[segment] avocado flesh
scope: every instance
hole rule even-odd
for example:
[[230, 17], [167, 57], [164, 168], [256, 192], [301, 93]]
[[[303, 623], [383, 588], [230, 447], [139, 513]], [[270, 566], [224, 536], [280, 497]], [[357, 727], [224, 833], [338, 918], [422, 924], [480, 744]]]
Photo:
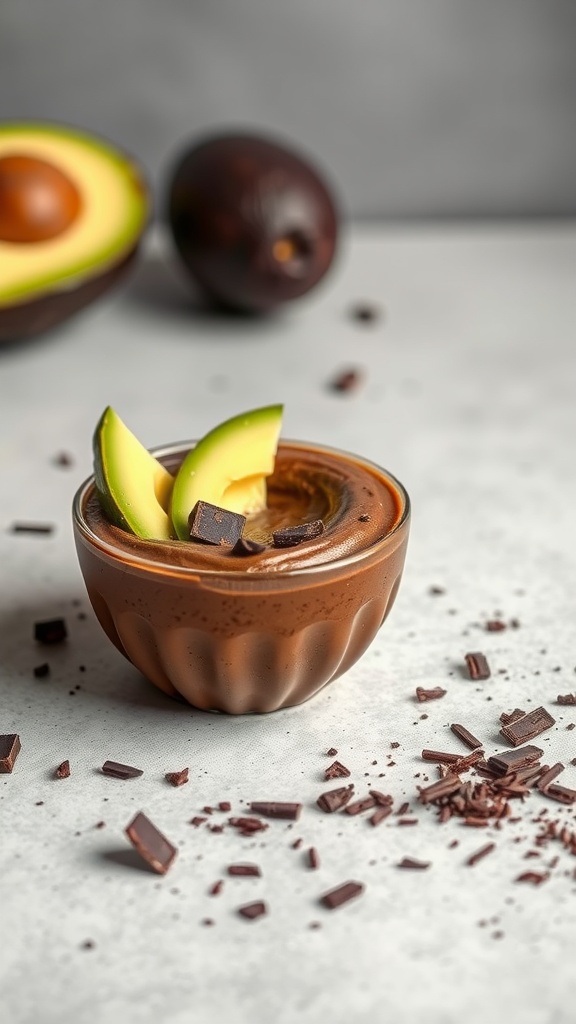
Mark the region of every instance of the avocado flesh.
[[111, 407], [107, 407], [102, 415], [94, 433], [93, 444], [95, 484], [102, 505], [111, 522], [143, 539], [169, 540], [174, 536], [167, 511], [174, 479], [156, 458], [149, 453]]
[[243, 514], [259, 511], [266, 507], [266, 477], [273, 472], [282, 419], [283, 405], [273, 405], [246, 412], [224, 422], [205, 435], [186, 456], [177, 473], [172, 491], [170, 510], [173, 526], [178, 539], [189, 540], [188, 518], [197, 501], [201, 500]]
[[22, 244], [0, 240], [0, 311], [58, 291], [69, 292], [125, 260], [138, 244], [149, 217], [149, 202], [147, 188], [135, 164], [112, 146], [87, 134], [58, 125], [26, 123], [0, 124], [0, 159], [13, 154], [24, 154], [53, 164], [74, 183], [82, 198], [81, 212], [69, 228], [55, 238], [43, 242]]

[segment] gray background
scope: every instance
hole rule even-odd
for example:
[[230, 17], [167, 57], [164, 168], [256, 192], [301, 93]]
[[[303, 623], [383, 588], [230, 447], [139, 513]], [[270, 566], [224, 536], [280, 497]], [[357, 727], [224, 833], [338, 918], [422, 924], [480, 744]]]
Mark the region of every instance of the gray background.
[[209, 130], [237, 125], [276, 132], [308, 151], [331, 176], [346, 210], [356, 217], [573, 215], [576, 210], [576, 3], [567, 0], [272, 0], [0, 0], [0, 118], [37, 117], [67, 121], [108, 136], [141, 158], [160, 196], [168, 167], [183, 141]]

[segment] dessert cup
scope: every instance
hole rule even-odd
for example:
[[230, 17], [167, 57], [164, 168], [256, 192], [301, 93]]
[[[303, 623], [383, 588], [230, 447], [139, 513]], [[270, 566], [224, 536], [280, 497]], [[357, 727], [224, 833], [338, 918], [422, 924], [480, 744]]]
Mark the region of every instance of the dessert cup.
[[[294, 452], [303, 460], [312, 455], [317, 465], [328, 458], [366, 478], [363, 489], [369, 496], [379, 489], [391, 498], [395, 512], [390, 529], [351, 554], [340, 555], [338, 526], [333, 531], [335, 558], [325, 553], [320, 563], [298, 565], [299, 551], [291, 568], [251, 570], [250, 558], [231, 559], [231, 568], [213, 570], [195, 566], [192, 542], [163, 543], [146, 541], [107, 526], [98, 508], [93, 476], [83, 483], [73, 499], [73, 526], [78, 558], [90, 600], [101, 626], [111, 641], [152, 683], [171, 696], [184, 700], [201, 709], [236, 714], [268, 712], [303, 702], [343, 674], [362, 656], [391, 610], [400, 585], [409, 533], [410, 501], [403, 485], [384, 469], [360, 457], [325, 446], [283, 440], [278, 450]], [[151, 450], [172, 471], [194, 443], [189, 441]], [[186, 559], [174, 560], [172, 550], [185, 551]], [[370, 515], [354, 517], [360, 522], [370, 520]]]

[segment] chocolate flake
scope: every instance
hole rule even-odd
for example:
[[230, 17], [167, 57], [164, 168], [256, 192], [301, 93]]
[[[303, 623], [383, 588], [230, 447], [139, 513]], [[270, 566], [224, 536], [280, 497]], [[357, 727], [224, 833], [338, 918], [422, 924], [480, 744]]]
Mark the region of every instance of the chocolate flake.
[[473, 652], [465, 654], [465, 659], [467, 666], [470, 680], [484, 680], [489, 678], [491, 674], [487, 659], [482, 652]]
[[334, 789], [322, 794], [316, 801], [318, 806], [327, 813], [332, 813], [344, 807], [350, 800], [354, 792], [354, 785], [351, 784], [346, 787], [342, 787]]
[[527, 745], [524, 747], [520, 747], [514, 750], [506, 751], [490, 756], [487, 761], [488, 767], [494, 771], [499, 775], [505, 775], [509, 772], [512, 772], [532, 764], [543, 756], [543, 750], [533, 745]]
[[70, 769], [70, 763], [68, 759], [65, 759], [55, 770], [55, 778], [62, 779], [70, 777], [71, 772]]
[[245, 918], [251, 920], [257, 919], [267, 913], [267, 909], [266, 904], [262, 901], [257, 901], [244, 905], [238, 908], [238, 913]]
[[53, 645], [64, 641], [67, 636], [67, 628], [64, 618], [57, 618], [55, 619], [36, 622], [34, 628], [34, 637], [37, 642], [46, 645]]
[[539, 707], [511, 723], [503, 725], [500, 730], [501, 734], [511, 743], [516, 746], [531, 740], [554, 725], [555, 721], [544, 707]]
[[189, 768], [185, 768], [175, 772], [169, 772], [165, 773], [165, 777], [168, 782], [175, 787], [179, 787], [185, 784], [189, 781]]
[[496, 845], [494, 842], [488, 842], [467, 858], [466, 863], [469, 866], [474, 866], [481, 860], [495, 849]]
[[431, 688], [424, 688], [420, 686], [416, 686], [416, 697], [419, 702], [425, 702], [442, 698], [446, 694], [446, 690], [439, 686]]
[[272, 536], [274, 546], [281, 548], [291, 547], [321, 535], [324, 531], [324, 523], [320, 518], [311, 522], [309, 522], [287, 527], [273, 532]]
[[34, 667], [33, 671], [34, 677], [39, 679], [48, 677], [50, 673], [50, 668], [49, 664], [45, 662]]
[[53, 533], [55, 529], [54, 525], [50, 523], [32, 522], [14, 522], [11, 527], [11, 532], [18, 534], [24, 533], [45, 535]]
[[454, 723], [450, 725], [451, 731], [466, 744], [469, 748], [473, 750], [482, 746], [481, 741], [476, 738], [471, 732], [462, 725]]
[[214, 545], [225, 545], [233, 547], [241, 536], [246, 520], [242, 515], [201, 500], [199, 500], [190, 513], [188, 521], [190, 539]]
[[350, 777], [350, 770], [339, 761], [334, 761], [330, 766], [326, 768], [324, 774], [326, 780], [342, 777]]
[[547, 872], [526, 871], [517, 876], [515, 880], [518, 882], [526, 882], [535, 885], [539, 885], [546, 881], [549, 877], [549, 873]]
[[558, 704], [572, 706], [576, 705], [576, 693], [569, 693], [564, 695], [558, 695], [556, 699]]
[[300, 803], [272, 801], [253, 801], [250, 805], [250, 810], [255, 813], [271, 818], [289, 820], [293, 821], [299, 818], [302, 807]]
[[231, 876], [261, 876], [261, 870], [256, 864], [238, 863], [229, 865], [226, 872]]
[[261, 553], [266, 549], [266, 545], [251, 539], [240, 536], [232, 548], [232, 555], [241, 556], [248, 556]]
[[426, 869], [430, 866], [430, 862], [423, 861], [410, 857], [404, 857], [397, 865], [397, 867], [405, 869], [413, 869], [422, 870]]
[[335, 909], [339, 907], [360, 895], [364, 890], [364, 884], [353, 881], [350, 881], [337, 887], [326, 893], [320, 898], [320, 902], [329, 909]]
[[164, 836], [143, 813], [139, 812], [125, 830], [130, 841], [137, 851], [153, 870], [160, 874], [166, 874], [179, 851]]
[[107, 759], [102, 766], [101, 770], [105, 775], [124, 780], [135, 778], [139, 777], [143, 775], [143, 771], [134, 767], [112, 761]]
[[21, 749], [21, 742], [18, 734], [4, 734], [0, 736], [0, 773], [5, 774], [12, 773], [16, 760]]

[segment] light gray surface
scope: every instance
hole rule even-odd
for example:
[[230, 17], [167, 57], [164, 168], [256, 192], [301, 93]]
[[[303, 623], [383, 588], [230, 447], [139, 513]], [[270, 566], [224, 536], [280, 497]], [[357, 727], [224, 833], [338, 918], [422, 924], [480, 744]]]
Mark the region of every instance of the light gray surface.
[[291, 0], [290, 4], [271, 0], [97, 0], [3, 0], [0, 12], [0, 118], [37, 117], [68, 121], [107, 136], [139, 157], [156, 183], [160, 203], [168, 170], [181, 143], [207, 131], [237, 126], [278, 133], [310, 152], [333, 179], [346, 209], [356, 217], [471, 215], [575, 214], [576, 208], [576, 134], [574, 130], [576, 7], [570, 0], [390, 0]]
[[[267, 324], [195, 318], [176, 282], [153, 251], [130, 285], [51, 338], [0, 352], [1, 416], [0, 732], [19, 732], [23, 748], [12, 776], [0, 776], [0, 983], [4, 1018], [15, 1024], [111, 1024], [115, 1021], [212, 1024], [380, 1022], [573, 1024], [575, 987], [572, 951], [576, 937], [576, 860], [555, 842], [527, 861], [539, 828], [533, 817], [543, 809], [575, 829], [575, 813], [535, 794], [500, 831], [443, 825], [415, 800], [422, 747], [460, 749], [447, 725], [460, 720], [482, 738], [489, 753], [504, 746], [497, 732], [500, 711], [545, 704], [558, 722], [542, 739], [546, 760], [569, 764], [560, 781], [576, 786], [574, 709], [557, 706], [556, 694], [575, 691], [574, 586], [576, 579], [574, 437], [576, 227], [354, 232], [335, 275], [320, 290]], [[87, 604], [73, 546], [69, 513], [73, 492], [90, 469], [91, 432], [102, 408], [110, 402], [147, 445], [195, 436], [231, 413], [273, 400], [286, 402], [285, 434], [340, 445], [383, 463], [403, 480], [413, 496], [414, 518], [405, 579], [393, 614], [361, 662], [312, 703], [267, 717], [233, 718], [203, 714], [177, 705], [147, 684], [107, 642]], [[409, 805], [419, 825], [402, 829], [393, 818], [373, 830], [364, 818], [325, 816], [314, 806], [333, 744], [361, 794], [373, 782]], [[228, 828], [220, 835], [187, 823], [205, 805], [229, 798], [236, 813], [258, 798], [303, 801], [302, 818], [291, 828], [277, 821], [254, 843]], [[165, 880], [138, 869], [122, 830], [140, 808], [181, 848]], [[34, 621], [60, 615], [67, 618], [70, 638], [62, 648], [36, 648], [32, 639]], [[319, 894], [350, 877], [366, 883], [365, 894], [333, 914], [318, 905]], [[208, 888], [234, 860], [258, 862], [262, 879], [226, 879], [221, 896], [208, 896]], [[494, 671], [489, 681], [475, 685], [462, 675], [464, 653], [485, 650]], [[335, 371], [353, 364], [366, 372], [358, 392], [342, 396], [326, 388]], [[141, 766], [145, 776], [128, 784], [103, 777], [97, 769], [107, 757]], [[349, 305], [361, 297], [382, 304], [387, 317], [367, 327], [349, 319]], [[253, 924], [239, 918], [235, 908], [258, 895], [266, 899], [271, 913]], [[50, 538], [11, 534], [13, 520], [54, 521]], [[560, 861], [540, 888], [514, 881], [525, 869], [546, 869], [556, 854]], [[417, 705], [414, 688], [440, 684], [448, 690], [442, 701]], [[178, 790], [166, 785], [162, 773], [189, 765], [191, 782]], [[395, 865], [407, 854], [431, 861], [426, 872], [401, 872]], [[497, 850], [473, 869], [464, 860], [492, 837]], [[497, 614], [521, 627], [488, 634], [482, 624]], [[73, 768], [69, 780], [54, 781], [53, 768], [67, 756]], [[307, 869], [304, 853], [311, 844], [320, 851], [320, 871]], [[33, 667], [48, 659], [50, 679], [34, 680]], [[60, 450], [75, 457], [70, 469], [53, 465]], [[444, 586], [445, 595], [430, 596], [431, 585]]]

